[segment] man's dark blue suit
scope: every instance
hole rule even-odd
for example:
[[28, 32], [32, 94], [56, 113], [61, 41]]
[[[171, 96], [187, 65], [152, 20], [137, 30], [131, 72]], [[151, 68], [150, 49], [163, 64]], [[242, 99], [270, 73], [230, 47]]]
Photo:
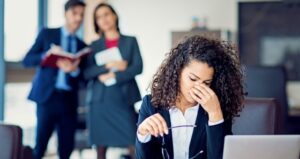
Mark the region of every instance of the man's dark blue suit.
[[[40, 66], [41, 61], [52, 44], [61, 45], [61, 37], [62, 35], [61, 28], [46, 28], [41, 30], [35, 42], [24, 58], [23, 63], [24, 67], [36, 67], [36, 73], [32, 83], [32, 88], [28, 98], [37, 103], [37, 120], [36, 143], [34, 154], [35, 159], [41, 159], [47, 148], [48, 141], [54, 130], [57, 130], [58, 142], [58, 148], [60, 159], [68, 159], [74, 147], [74, 136], [76, 124], [76, 110], [78, 103], [78, 95], [77, 97], [78, 83], [81, 75], [75, 77], [69, 78], [69, 84], [72, 89], [68, 91], [60, 90], [55, 87], [59, 69], [55, 68]], [[76, 37], [76, 52], [86, 46], [81, 40]]]

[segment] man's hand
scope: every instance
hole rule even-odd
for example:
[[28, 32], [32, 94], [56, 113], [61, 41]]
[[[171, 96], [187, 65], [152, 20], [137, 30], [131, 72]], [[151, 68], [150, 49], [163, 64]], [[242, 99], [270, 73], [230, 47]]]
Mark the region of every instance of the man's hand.
[[58, 64], [56, 65], [66, 73], [69, 73], [75, 71], [77, 69], [80, 62], [80, 59], [75, 60], [77, 61], [71, 62], [70, 60], [66, 59], [59, 59], [56, 64]]
[[63, 51], [63, 50], [60, 46], [52, 44], [50, 49], [49, 49], [45, 55], [45, 57], [49, 56], [51, 54], [55, 54]]

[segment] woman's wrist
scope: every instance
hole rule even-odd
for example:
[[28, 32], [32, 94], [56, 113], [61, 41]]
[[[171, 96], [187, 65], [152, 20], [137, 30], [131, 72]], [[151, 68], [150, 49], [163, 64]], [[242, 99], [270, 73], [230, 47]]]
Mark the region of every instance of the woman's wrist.
[[223, 116], [223, 114], [221, 110], [219, 110], [217, 111], [208, 113], [209, 121], [212, 122], [217, 122], [224, 119]]
[[142, 128], [138, 128], [137, 133], [143, 136], [147, 135], [148, 134], [150, 133], [148, 132]]

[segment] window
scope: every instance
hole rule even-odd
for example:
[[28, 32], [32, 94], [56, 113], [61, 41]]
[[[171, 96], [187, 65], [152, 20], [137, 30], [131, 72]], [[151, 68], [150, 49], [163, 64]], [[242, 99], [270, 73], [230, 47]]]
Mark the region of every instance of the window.
[[[16, 0], [5, 0], [4, 17], [4, 37], [5, 41], [4, 46], [4, 55], [5, 61], [10, 62], [16, 63], [22, 60], [24, 56], [28, 50], [32, 45], [37, 35], [38, 31], [38, 0], [28, 0], [24, 1]], [[16, 83], [9, 81], [5, 84], [4, 97], [4, 121], [8, 123], [19, 125], [23, 129], [24, 137], [24, 143], [33, 146], [34, 138], [34, 131], [36, 123], [35, 114], [35, 110], [36, 108], [34, 103], [27, 100], [28, 93], [30, 89], [31, 84], [27, 82]], [[7, 69], [6, 76], [10, 71], [15, 70], [15, 67], [11, 67], [7, 65], [6, 71]]]
[[16, 0], [5, 0], [4, 20], [4, 34], [5, 38], [4, 51], [6, 61], [18, 61], [22, 60], [25, 54], [31, 46], [36, 37], [38, 29], [38, 0], [28, 0], [24, 1]]
[[63, 25], [64, 23], [64, 6], [67, 1], [65, 0], [48, 0], [48, 27], [59, 27]]

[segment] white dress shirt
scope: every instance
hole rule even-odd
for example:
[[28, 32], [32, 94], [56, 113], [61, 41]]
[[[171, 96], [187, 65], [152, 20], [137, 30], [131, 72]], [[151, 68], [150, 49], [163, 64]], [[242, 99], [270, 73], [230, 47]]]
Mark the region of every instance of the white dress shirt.
[[[174, 159], [188, 159], [189, 157], [189, 147], [191, 140], [194, 128], [192, 127], [179, 127], [181, 128], [176, 128], [172, 129], [173, 149], [174, 155]], [[172, 128], [173, 126], [184, 125], [195, 125], [197, 116], [198, 115], [199, 105], [195, 105], [197, 106], [187, 108], [184, 114], [176, 107], [172, 107], [169, 109], [171, 124]], [[145, 143], [149, 142], [151, 139], [151, 135], [149, 134], [143, 136], [138, 133], [137, 132], [137, 137], [140, 142]], [[220, 124], [224, 122], [223, 118], [222, 120], [213, 123], [209, 121], [208, 125], [211, 126]]]

